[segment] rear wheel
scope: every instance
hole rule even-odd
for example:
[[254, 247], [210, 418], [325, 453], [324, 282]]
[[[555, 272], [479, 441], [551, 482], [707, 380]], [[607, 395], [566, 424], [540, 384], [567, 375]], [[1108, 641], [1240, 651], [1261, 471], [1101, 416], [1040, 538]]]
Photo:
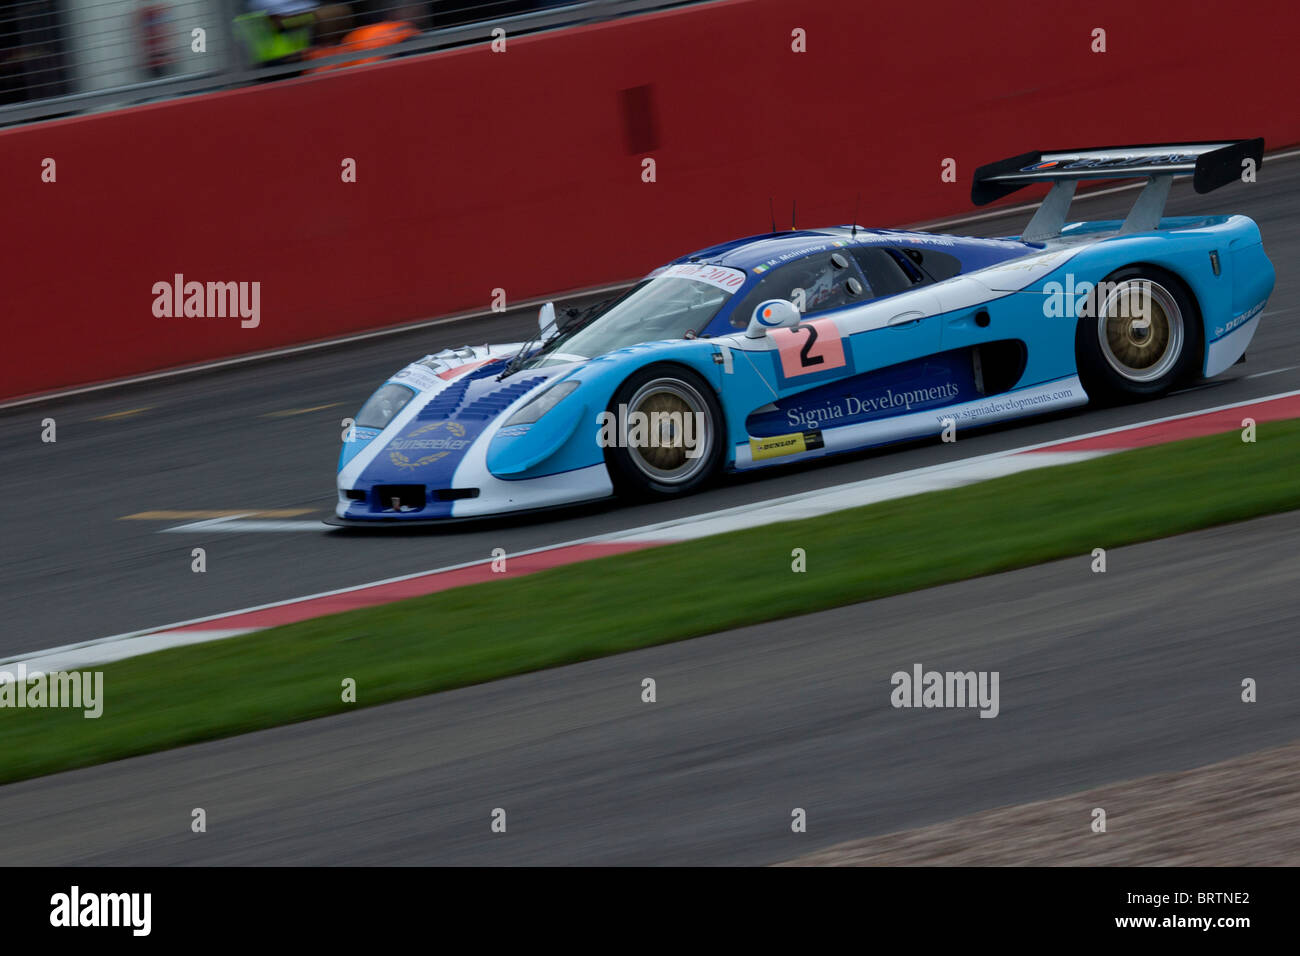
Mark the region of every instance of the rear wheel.
[[624, 496], [644, 498], [666, 498], [690, 493], [708, 482], [718, 470], [724, 450], [721, 409], [711, 388], [700, 376], [685, 367], [665, 364], [644, 368], [627, 379], [615, 393], [608, 410], [613, 415], [615, 441], [604, 449], [606, 461], [616, 491]]
[[1202, 351], [1201, 317], [1193, 298], [1179, 279], [1154, 267], [1126, 267], [1107, 276], [1089, 298], [1086, 314], [1079, 319], [1076, 331], [1076, 355], [1080, 376], [1089, 394], [1106, 402], [1157, 396], [1196, 374]]

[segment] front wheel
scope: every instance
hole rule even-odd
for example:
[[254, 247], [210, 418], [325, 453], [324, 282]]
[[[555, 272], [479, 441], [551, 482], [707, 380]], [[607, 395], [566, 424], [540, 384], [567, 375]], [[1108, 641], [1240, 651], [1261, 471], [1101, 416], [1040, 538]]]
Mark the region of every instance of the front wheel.
[[685, 367], [665, 364], [643, 368], [628, 378], [615, 393], [608, 409], [611, 426], [604, 450], [607, 466], [617, 493], [636, 498], [666, 498], [687, 494], [706, 484], [719, 468], [724, 450], [723, 415], [712, 389], [700, 376]]
[[1153, 267], [1127, 267], [1110, 274], [1094, 290], [1076, 329], [1076, 356], [1081, 380], [1091, 396], [1111, 401], [1160, 395], [1196, 374], [1202, 348], [1201, 318], [1194, 299], [1177, 278]]

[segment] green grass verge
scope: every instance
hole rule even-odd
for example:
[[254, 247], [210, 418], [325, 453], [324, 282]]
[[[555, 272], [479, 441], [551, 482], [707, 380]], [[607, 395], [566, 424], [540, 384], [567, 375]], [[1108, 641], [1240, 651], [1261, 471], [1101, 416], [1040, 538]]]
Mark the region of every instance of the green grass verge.
[[[1245, 445], [1236, 432], [1120, 454], [803, 520], [647, 550], [290, 625], [243, 637], [165, 651], [104, 666], [104, 716], [84, 720], [80, 711], [0, 709], [0, 780], [5, 782], [297, 721], [769, 620], [856, 602], [1074, 555], [1086, 562], [1091, 551], [1300, 507], [1300, 425], [1300, 420], [1261, 425], [1259, 442]], [[341, 682], [346, 676], [357, 680], [358, 704], [341, 702]], [[791, 573], [791, 551], [806, 549], [808, 573]]]

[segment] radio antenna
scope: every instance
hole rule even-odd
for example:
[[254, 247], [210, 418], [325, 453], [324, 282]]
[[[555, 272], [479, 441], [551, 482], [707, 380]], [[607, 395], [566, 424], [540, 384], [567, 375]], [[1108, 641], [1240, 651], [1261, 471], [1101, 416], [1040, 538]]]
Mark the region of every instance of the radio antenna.
[[791, 231], [796, 231], [796, 207], [797, 201], [792, 198], [792, 222]]
[[852, 231], [851, 238], [855, 238], [856, 236], [858, 214], [860, 205], [860, 191], [857, 196], [853, 218]]

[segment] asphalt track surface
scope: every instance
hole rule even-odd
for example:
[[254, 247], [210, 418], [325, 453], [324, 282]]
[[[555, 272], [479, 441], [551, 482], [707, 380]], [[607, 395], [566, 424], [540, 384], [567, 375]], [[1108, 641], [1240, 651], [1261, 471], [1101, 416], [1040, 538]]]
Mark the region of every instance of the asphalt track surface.
[[[1150, 774], [1186, 770], [1300, 738], [1300, 657], [1294, 646], [1300, 623], [1300, 511], [1111, 550], [1106, 574], [1092, 573], [1089, 555], [214, 742], [0, 787], [0, 840], [8, 864], [240, 865], [245, 864], [761, 864], [790, 859], [838, 842], [930, 824], [990, 808], [1055, 797]], [[986, 720], [974, 709], [894, 709], [890, 675], [919, 663], [927, 670], [998, 671], [1000, 713]], [[1113, 839], [1122, 840], [1126, 806], [1108, 804]], [[1245, 677], [1258, 681], [1258, 703], [1239, 700]], [[808, 833], [790, 832], [795, 807], [807, 811]], [[207, 833], [190, 832], [191, 811], [206, 810]], [[645, 677], [656, 680], [657, 702], [640, 700]], [[490, 832], [494, 809], [506, 811], [506, 833]], [[1214, 845], [1214, 832], [1193, 832], [1184, 841]], [[1079, 828], [1089, 826], [1091, 805], [1078, 806]], [[1257, 799], [1245, 778], [1242, 798]]]
[[[8, 477], [0, 521], [0, 621], [0, 658], [487, 557], [498, 547], [510, 553], [598, 534], [1110, 427], [1300, 388], [1300, 159], [1264, 163], [1257, 184], [1235, 184], [1201, 197], [1184, 181], [1173, 188], [1168, 215], [1239, 212], [1257, 220], [1279, 278], [1248, 359], [1214, 380], [1154, 402], [1118, 408], [1089, 409], [966, 434], [956, 443], [927, 442], [739, 479], [680, 501], [630, 507], [603, 505], [534, 521], [360, 536], [342, 531], [239, 533], [159, 533], [181, 521], [126, 520], [129, 515], [158, 510], [303, 510], [307, 519], [331, 513], [341, 423], [388, 374], [427, 352], [469, 341], [516, 341], [537, 327], [533, 310], [478, 319], [194, 375], [0, 410], [0, 467]], [[1132, 191], [1076, 201], [1076, 218], [1122, 217], [1137, 195]], [[951, 229], [981, 236], [1016, 234], [1029, 216], [1020, 212]], [[50, 416], [58, 423], [57, 443], [41, 443], [41, 421]], [[207, 573], [191, 572], [191, 548], [206, 549]]]

